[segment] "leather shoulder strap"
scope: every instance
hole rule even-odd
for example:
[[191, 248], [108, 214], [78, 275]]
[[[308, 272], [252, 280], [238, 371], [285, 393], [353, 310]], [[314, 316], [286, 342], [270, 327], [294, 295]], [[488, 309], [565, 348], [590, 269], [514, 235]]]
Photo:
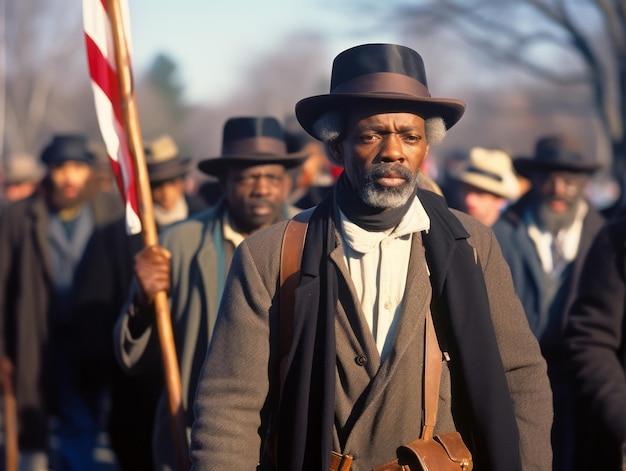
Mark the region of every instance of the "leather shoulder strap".
[[427, 440], [432, 439], [437, 416], [440, 380], [442, 365], [442, 355], [438, 343], [432, 317], [432, 313], [430, 309], [426, 316], [425, 343], [424, 376], [424, 424], [422, 432], [422, 439]]
[[288, 221], [283, 237], [281, 254], [280, 275], [280, 293], [279, 297], [280, 305], [280, 357], [281, 383], [282, 386], [283, 371], [292, 339], [294, 307], [295, 296], [294, 293], [299, 281], [300, 275], [300, 267], [305, 239], [308, 226], [308, 215], [304, 218], [293, 218]]
[[293, 332], [293, 314], [295, 297], [294, 293], [300, 280], [300, 265], [310, 217], [313, 212], [313, 207], [296, 215], [288, 221], [283, 236], [283, 242], [280, 257], [280, 293], [279, 297], [280, 305], [280, 377], [281, 392], [284, 377], [283, 372], [286, 365]]
[[294, 312], [295, 292], [300, 276], [300, 267], [310, 212], [302, 217], [300, 213], [288, 221], [282, 240], [279, 279], [279, 349], [279, 367], [276, 378], [278, 387], [273, 397], [273, 410], [264, 444], [263, 460], [267, 460], [268, 469], [275, 469], [276, 465], [277, 449], [278, 411], [282, 394], [286, 372], [287, 357], [292, 339]]

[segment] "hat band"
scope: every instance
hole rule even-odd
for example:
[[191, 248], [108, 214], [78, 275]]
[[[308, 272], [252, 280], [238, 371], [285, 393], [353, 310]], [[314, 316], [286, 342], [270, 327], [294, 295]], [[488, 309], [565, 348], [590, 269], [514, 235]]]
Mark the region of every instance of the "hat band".
[[467, 168], [467, 172], [477, 174], [488, 177], [495, 180], [499, 182], [503, 182], [503, 177], [497, 174], [478, 168], [471, 166]]
[[547, 164], [566, 165], [577, 165], [584, 164], [583, 158], [580, 153], [564, 149], [545, 149], [537, 152], [535, 159], [539, 162]]
[[150, 163], [147, 163], [147, 167], [148, 173], [159, 173], [170, 172], [173, 170], [179, 170], [181, 174], [185, 173], [187, 169], [187, 165], [189, 162], [185, 159], [175, 158], [166, 161]]
[[284, 142], [278, 139], [269, 137], [252, 137], [235, 140], [224, 144], [222, 150], [222, 155], [236, 155], [253, 153], [283, 155], [286, 155], [286, 146]]
[[430, 94], [427, 88], [419, 81], [408, 76], [396, 73], [386, 72], [379, 72], [361, 75], [346, 81], [336, 86], [331, 90], [331, 94], [376, 93], [403, 94], [418, 97], [423, 97], [430, 98]]

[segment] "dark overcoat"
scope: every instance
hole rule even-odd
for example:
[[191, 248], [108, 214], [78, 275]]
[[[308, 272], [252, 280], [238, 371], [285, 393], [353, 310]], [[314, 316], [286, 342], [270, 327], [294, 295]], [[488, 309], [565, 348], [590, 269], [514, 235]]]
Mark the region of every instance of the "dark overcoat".
[[[20, 430], [20, 444], [23, 448], [40, 450], [45, 449], [47, 440], [46, 403], [55, 402], [45, 394], [47, 381], [55, 381], [49, 375], [54, 374], [54, 369], [46, 362], [52, 360], [51, 349], [55, 348], [50, 341], [51, 337], [57, 342], [64, 342], [70, 326], [51, 321], [55, 302], [54, 274], [52, 270], [48, 237], [49, 212], [43, 195], [37, 194], [27, 199], [17, 202], [6, 207], [0, 220], [0, 330], [0, 353], [9, 355], [15, 366], [15, 390], [18, 409]], [[118, 194], [98, 193], [89, 203], [96, 227], [119, 216], [123, 209]]]

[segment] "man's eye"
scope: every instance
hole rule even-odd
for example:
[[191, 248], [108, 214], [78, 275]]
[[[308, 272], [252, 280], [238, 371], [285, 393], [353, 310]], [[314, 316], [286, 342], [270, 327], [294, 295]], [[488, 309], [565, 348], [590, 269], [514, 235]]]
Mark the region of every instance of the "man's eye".
[[421, 140], [421, 136], [417, 135], [406, 135], [404, 139], [409, 142], [418, 142]]

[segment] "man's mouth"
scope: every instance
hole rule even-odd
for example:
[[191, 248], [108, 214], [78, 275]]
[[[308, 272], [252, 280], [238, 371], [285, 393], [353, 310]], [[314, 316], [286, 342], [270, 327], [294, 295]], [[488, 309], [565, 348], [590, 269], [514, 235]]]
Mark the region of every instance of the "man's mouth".
[[376, 180], [377, 183], [382, 186], [389, 187], [395, 187], [400, 186], [406, 182], [406, 181], [403, 177], [388, 175], [390, 176], [384, 176], [377, 179]]
[[75, 187], [64, 187], [62, 190], [63, 195], [68, 198], [72, 198], [77, 196], [79, 193], [79, 189]]
[[549, 206], [552, 211], [560, 213], [563, 212], [567, 211], [569, 209], [569, 205], [566, 201], [558, 199], [553, 199], [555, 200], [550, 201]]
[[253, 215], [258, 216], [266, 216], [272, 213], [273, 209], [270, 205], [264, 204], [255, 204], [257, 205], [252, 205], [250, 208]]

